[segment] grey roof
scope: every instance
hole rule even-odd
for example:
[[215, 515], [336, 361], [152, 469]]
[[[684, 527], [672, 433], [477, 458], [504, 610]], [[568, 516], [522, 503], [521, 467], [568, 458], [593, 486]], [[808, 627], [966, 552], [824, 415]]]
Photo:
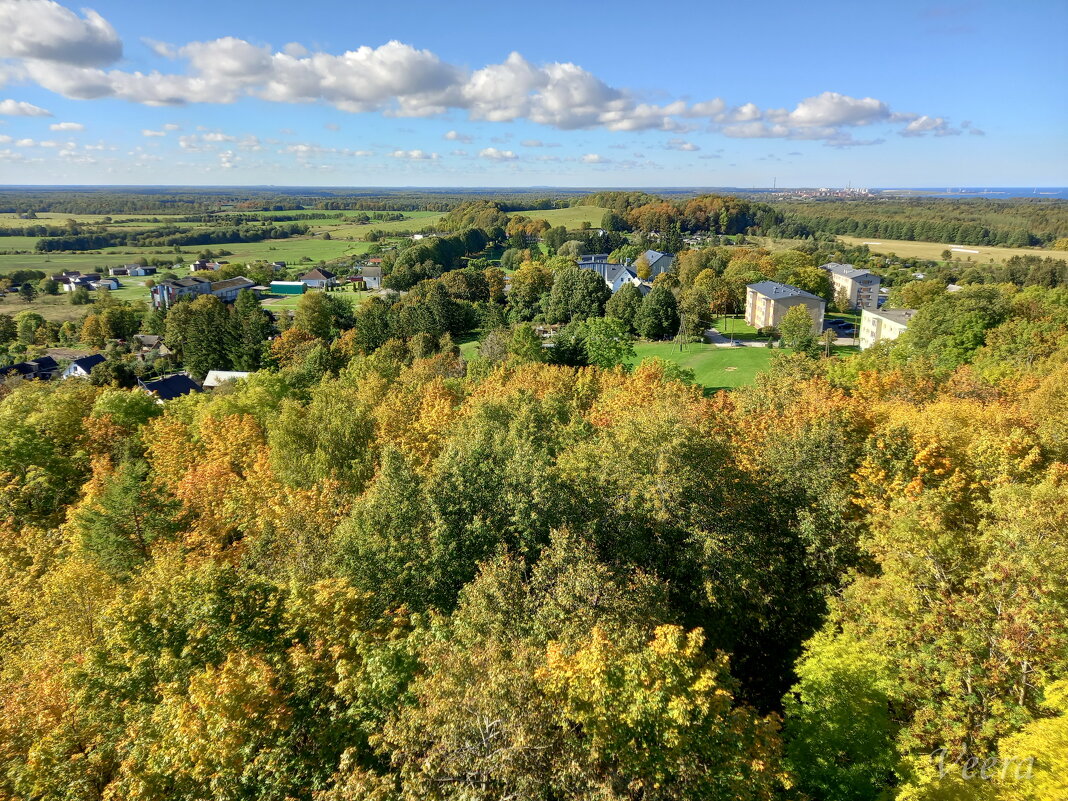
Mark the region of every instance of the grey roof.
[[186, 277], [188, 278], [170, 279], [159, 282], [158, 286], [191, 287], [206, 284], [211, 284], [210, 280], [200, 277]]
[[148, 334], [138, 334], [133, 336], [133, 339], [139, 344], [146, 347], [154, 347], [161, 343], [161, 336]]
[[328, 270], [320, 268], [314, 268], [303, 276], [301, 280], [327, 280], [335, 278], [335, 274]]
[[240, 289], [254, 287], [254, 282], [243, 276], [236, 277], [216, 282], [212, 282], [211, 287], [213, 292], [234, 289]]
[[161, 400], [167, 400], [194, 392], [202, 392], [201, 387], [187, 375], [179, 373], [151, 381], [145, 382], [139, 382], [142, 388], [149, 392], [156, 394]]
[[747, 289], [752, 289], [762, 295], [776, 300], [797, 297], [813, 299], [825, 302], [818, 296], [796, 287], [790, 285], [768, 280], [766, 280], [747, 285]]
[[889, 321], [904, 325], [908, 323], [917, 312], [915, 309], [887, 309], [874, 310], [865, 309], [862, 313], [873, 314]]
[[604, 274], [605, 280], [610, 283], [614, 283], [621, 278], [624, 280], [629, 280], [637, 278], [637, 273], [625, 265], [620, 265], [610, 264]]
[[382, 278], [382, 268], [378, 266], [367, 266], [362, 269], [362, 275], [366, 278]]
[[873, 274], [867, 269], [857, 268], [850, 264], [845, 264], [832, 262], [821, 265], [821, 269], [823, 269], [840, 276], [853, 279]]
[[578, 258], [579, 267], [585, 264], [602, 263], [608, 263], [609, 254], [584, 254]]

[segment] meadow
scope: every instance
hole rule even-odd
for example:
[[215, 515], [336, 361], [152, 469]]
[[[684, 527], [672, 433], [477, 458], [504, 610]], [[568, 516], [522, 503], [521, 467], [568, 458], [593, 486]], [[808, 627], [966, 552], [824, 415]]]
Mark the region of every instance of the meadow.
[[[990, 247], [984, 246], [958, 245], [930, 242], [864, 238], [840, 235], [837, 238], [852, 246], [867, 245], [872, 252], [884, 255], [893, 254], [905, 258], [915, 258], [927, 260], [942, 261], [942, 252], [956, 248], [962, 249], [953, 253], [953, 259], [957, 261], [983, 263], [991, 261], [1001, 263], [1014, 256], [1041, 255], [1052, 255], [1049, 251], [1033, 248]], [[979, 251], [974, 253], [966, 251]]]
[[521, 211], [512, 213], [533, 219], [544, 219], [553, 227], [563, 226], [569, 230], [580, 228], [584, 222], [588, 222], [593, 227], [599, 227], [606, 209], [595, 206], [576, 206], [558, 209]]

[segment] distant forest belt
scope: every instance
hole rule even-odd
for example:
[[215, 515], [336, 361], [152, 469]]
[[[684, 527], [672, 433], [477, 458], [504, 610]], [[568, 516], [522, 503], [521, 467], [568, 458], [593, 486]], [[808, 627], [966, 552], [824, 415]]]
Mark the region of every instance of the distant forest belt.
[[310, 230], [306, 224], [293, 224], [284, 226], [255, 226], [189, 231], [173, 228], [133, 231], [114, 231], [40, 238], [35, 248], [40, 252], [95, 250], [122, 246], [150, 247], [194, 246], [263, 241], [273, 239], [282, 239], [305, 234]]
[[790, 202], [773, 204], [786, 218], [781, 228], [806, 228], [812, 231], [874, 239], [886, 239], [981, 246], [1022, 247], [1043, 245], [1068, 236], [1068, 203], [1057, 200], [1030, 200], [1006, 201], [925, 199], [902, 202], [868, 201], [825, 202], [801, 205]]

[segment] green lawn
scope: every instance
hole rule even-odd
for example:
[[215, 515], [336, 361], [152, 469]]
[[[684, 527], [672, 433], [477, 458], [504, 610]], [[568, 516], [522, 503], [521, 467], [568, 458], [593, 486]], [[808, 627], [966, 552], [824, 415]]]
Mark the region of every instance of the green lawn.
[[593, 206], [577, 206], [560, 209], [520, 211], [515, 214], [535, 219], [543, 219], [547, 221], [554, 227], [563, 226], [569, 229], [578, 229], [583, 222], [589, 222], [592, 227], [599, 227], [606, 209]]
[[636, 364], [646, 359], [658, 357], [694, 371], [697, 382], [710, 389], [731, 389], [741, 386], [753, 384], [757, 373], [766, 368], [774, 354], [780, 351], [767, 348], [753, 347], [724, 348], [702, 343], [686, 345], [684, 351], [674, 342], [639, 342], [634, 345], [636, 357], [631, 363]]
[[713, 326], [726, 337], [744, 341], [751, 341], [764, 338], [757, 335], [756, 329], [746, 323], [742, 315], [721, 315], [712, 319]]
[[[273, 310], [287, 309], [292, 310], [296, 309], [301, 295], [268, 295], [263, 298], [262, 305], [266, 308]], [[371, 297], [372, 293], [364, 291], [354, 292], [348, 290], [329, 293], [334, 297], [345, 301], [357, 307]], [[312, 292], [321, 290], [309, 290]]]

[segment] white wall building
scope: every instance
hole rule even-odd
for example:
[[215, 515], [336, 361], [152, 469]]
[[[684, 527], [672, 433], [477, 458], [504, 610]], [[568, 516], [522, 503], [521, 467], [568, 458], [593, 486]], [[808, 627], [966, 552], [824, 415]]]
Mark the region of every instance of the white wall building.
[[916, 313], [914, 309], [883, 309], [879, 310], [863, 309], [861, 316], [858, 344], [861, 349], [866, 349], [881, 341], [895, 339], [906, 330], [909, 322]]

